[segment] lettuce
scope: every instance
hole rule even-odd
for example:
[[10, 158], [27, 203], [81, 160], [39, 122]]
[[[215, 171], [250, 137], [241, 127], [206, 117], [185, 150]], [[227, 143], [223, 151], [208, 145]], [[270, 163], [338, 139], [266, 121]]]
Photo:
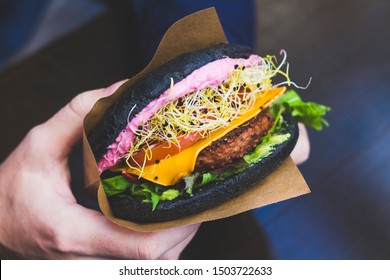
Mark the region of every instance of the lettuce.
[[272, 133], [274, 134], [270, 134], [265, 138], [265, 142], [264, 139], [261, 144], [260, 144], [250, 153], [244, 156], [244, 160], [249, 164], [255, 164], [259, 162], [263, 159], [270, 155], [275, 149], [276, 146], [286, 141], [291, 137], [290, 133], [280, 134], [276, 134]]
[[108, 197], [118, 195], [125, 196], [129, 196], [139, 201], [153, 204], [152, 205], [152, 210], [154, 210], [160, 201], [165, 200], [172, 200], [179, 196], [180, 194], [179, 190], [171, 189], [154, 184], [151, 182], [145, 182], [140, 184], [136, 183], [130, 181], [122, 175], [119, 175], [114, 177], [102, 180], [102, 184], [105, 192]]
[[270, 109], [271, 114], [275, 117], [282, 112], [286, 111], [292, 115], [297, 121], [302, 123], [319, 131], [321, 131], [324, 126], [329, 126], [329, 123], [322, 117], [332, 108], [313, 102], [304, 102], [295, 90], [289, 90], [276, 100]]

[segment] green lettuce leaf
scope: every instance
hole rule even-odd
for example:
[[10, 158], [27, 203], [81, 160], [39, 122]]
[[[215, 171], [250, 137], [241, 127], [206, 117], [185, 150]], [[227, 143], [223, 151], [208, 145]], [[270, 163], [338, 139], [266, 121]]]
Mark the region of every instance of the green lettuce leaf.
[[119, 195], [128, 195], [139, 201], [153, 204], [152, 205], [152, 209], [153, 211], [161, 200], [172, 200], [179, 196], [180, 194], [179, 190], [173, 189], [168, 189], [164, 187], [159, 186], [150, 182], [145, 182], [141, 184], [134, 183], [130, 181], [122, 175], [119, 175], [114, 177], [102, 180], [102, 184], [105, 192], [108, 197]]
[[254, 164], [259, 162], [263, 159], [270, 155], [275, 149], [276, 146], [286, 141], [291, 137], [290, 133], [286, 133], [284, 134], [272, 134], [267, 137], [266, 140], [256, 147], [255, 150], [250, 153], [244, 156], [244, 160], [249, 164]]
[[116, 195], [122, 193], [128, 189], [131, 185], [131, 183], [123, 176], [116, 176], [114, 177], [102, 180], [102, 184], [105, 192], [108, 197]]
[[270, 110], [272, 115], [275, 117], [279, 112], [287, 110], [297, 121], [302, 123], [319, 131], [321, 131], [324, 126], [329, 126], [329, 123], [324, 119], [324, 115], [332, 109], [330, 107], [313, 102], [304, 102], [295, 90], [289, 90], [280, 97], [275, 101]]

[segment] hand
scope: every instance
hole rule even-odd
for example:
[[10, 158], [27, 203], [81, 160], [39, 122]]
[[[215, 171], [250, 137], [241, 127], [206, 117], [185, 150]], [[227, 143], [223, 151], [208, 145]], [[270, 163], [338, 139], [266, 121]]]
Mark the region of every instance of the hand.
[[291, 154], [291, 157], [295, 163], [296, 164], [298, 165], [303, 163], [309, 158], [310, 152], [310, 143], [306, 127], [301, 123], [298, 123], [299, 133], [298, 141]]
[[194, 236], [199, 224], [156, 232], [144, 233], [132, 231], [114, 224], [99, 212], [78, 205], [70, 189], [70, 175], [67, 163], [68, 155], [75, 143], [81, 139], [83, 118], [97, 100], [114, 92], [123, 82], [119, 82], [106, 89], [96, 90], [85, 92], [75, 97], [72, 101], [46, 122], [33, 128], [19, 145], [0, 167], [0, 241], [2, 245], [20, 254], [26, 258], [72, 258], [115, 258], [138, 259], [173, 259], [178, 258], [181, 252]]

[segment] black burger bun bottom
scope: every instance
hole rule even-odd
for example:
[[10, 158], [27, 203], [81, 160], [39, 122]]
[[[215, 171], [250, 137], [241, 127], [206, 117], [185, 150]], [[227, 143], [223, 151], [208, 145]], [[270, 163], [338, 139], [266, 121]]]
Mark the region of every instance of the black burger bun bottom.
[[150, 203], [143, 203], [128, 197], [113, 196], [108, 198], [111, 209], [115, 217], [126, 220], [130, 220], [139, 223], [152, 223], [168, 221], [178, 219], [199, 213], [217, 206], [240, 195], [256, 185], [272, 172], [280, 166], [290, 154], [296, 144], [299, 134], [298, 125], [293, 117], [287, 115], [283, 117], [286, 125], [283, 129], [283, 133], [290, 133], [290, 138], [286, 141], [276, 146], [274, 151], [270, 155], [241, 172], [230, 177], [223, 181], [214, 181], [202, 187], [201, 191], [194, 191], [192, 196], [186, 195], [181, 196], [172, 201], [161, 201], [153, 212]]

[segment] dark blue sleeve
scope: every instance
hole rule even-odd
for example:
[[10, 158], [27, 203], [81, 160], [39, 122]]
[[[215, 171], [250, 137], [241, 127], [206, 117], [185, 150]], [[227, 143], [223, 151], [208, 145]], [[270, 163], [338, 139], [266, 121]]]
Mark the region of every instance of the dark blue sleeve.
[[203, 9], [211, 7], [215, 7], [228, 40], [231, 43], [236, 43], [248, 46], [253, 48], [255, 43], [255, 4], [253, 0], [194, 0], [136, 0], [132, 1], [127, 1], [128, 5], [132, 5], [131, 9], [133, 10], [135, 23], [137, 31], [137, 46], [141, 67], [145, 66], [151, 59], [162, 37], [167, 29], [177, 20], [185, 16]]
[[38, 20], [47, 7], [48, 0], [33, 1], [27, 0], [18, 0], [8, 1], [0, 0], [0, 68], [7, 63], [10, 58], [23, 46], [30, 37]]
[[[179, 19], [185, 16], [203, 9], [211, 7], [215, 7], [229, 42], [236, 43], [252, 47], [254, 46], [255, 8], [254, 0], [159, 0], [116, 0], [114, 1], [104, 1], [107, 3], [120, 3], [129, 10], [127, 14], [131, 17], [132, 26], [128, 26], [136, 35], [133, 41], [135, 45], [138, 68], [141, 69], [150, 61], [163, 35], [172, 24]], [[0, 0], [0, 66], [26, 43], [40, 17], [47, 7], [48, 0], [32, 1], [24, 0], [6, 1]]]

